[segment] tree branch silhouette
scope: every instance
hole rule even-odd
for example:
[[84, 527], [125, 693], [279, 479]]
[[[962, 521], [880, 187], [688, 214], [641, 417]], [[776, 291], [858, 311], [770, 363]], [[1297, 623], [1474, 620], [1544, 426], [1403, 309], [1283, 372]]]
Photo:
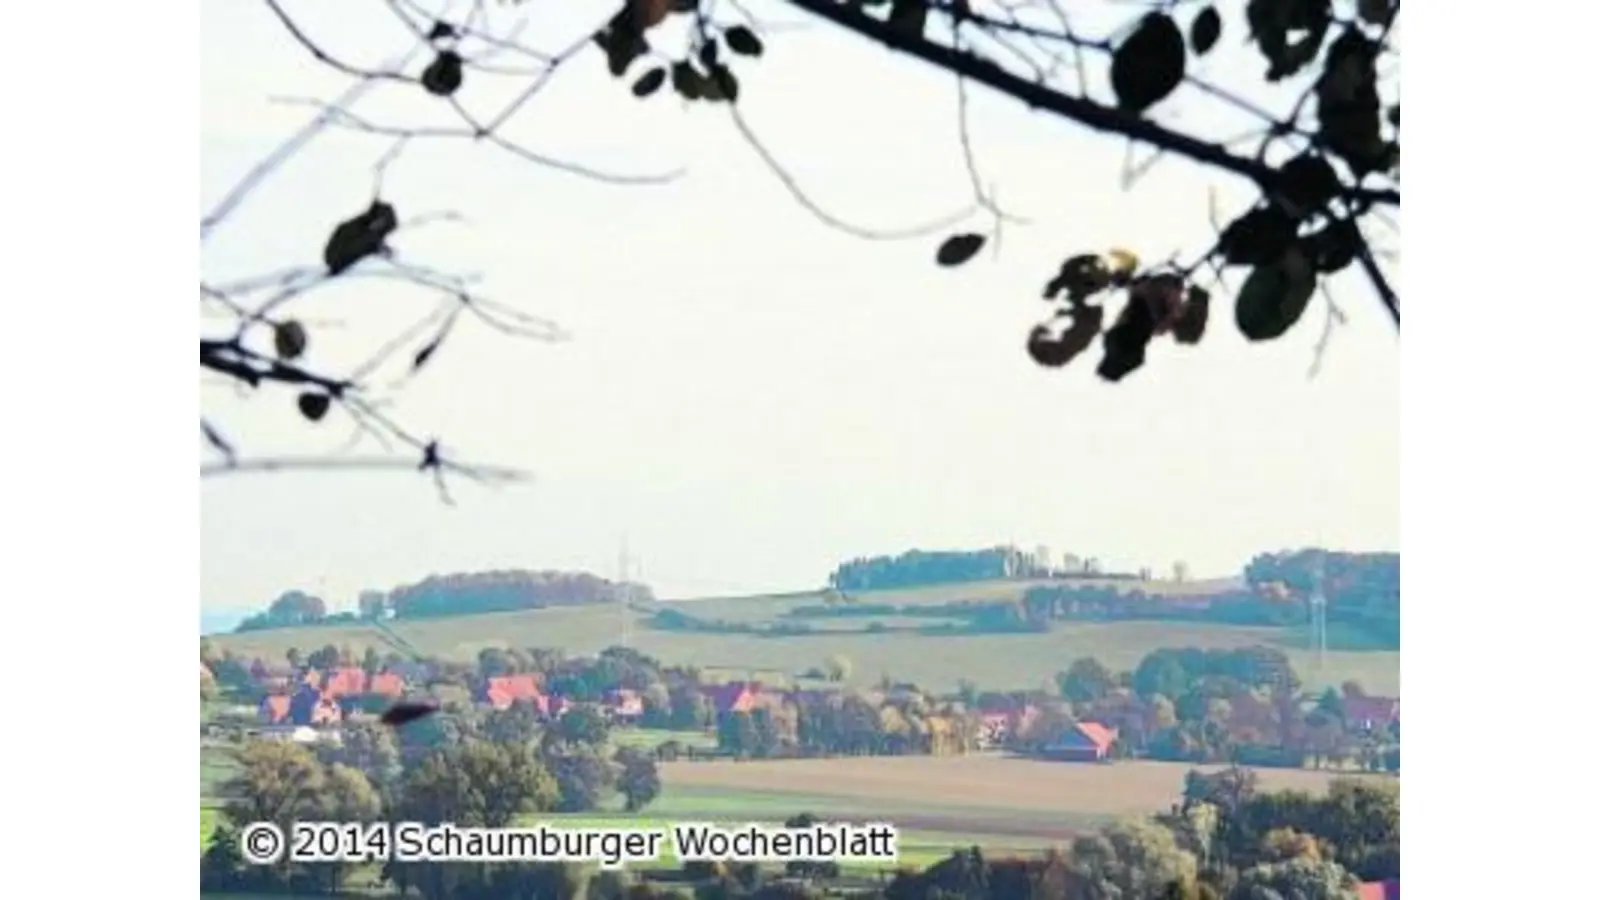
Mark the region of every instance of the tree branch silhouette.
[[[668, 92], [686, 103], [726, 105], [734, 128], [801, 207], [829, 226], [871, 241], [915, 239], [951, 229], [982, 211], [987, 229], [948, 234], [934, 257], [943, 266], [963, 265], [1019, 218], [1001, 210], [976, 158], [967, 110], [973, 86], [1128, 145], [1122, 184], [1129, 189], [1160, 160], [1178, 158], [1254, 188], [1257, 201], [1227, 222], [1211, 210], [1216, 239], [1190, 259], [1145, 266], [1129, 251], [1087, 250], [1061, 260], [1042, 288], [1056, 310], [1028, 336], [1027, 351], [1041, 366], [1062, 367], [1099, 340], [1105, 351], [1097, 373], [1114, 382], [1143, 366], [1146, 346], [1165, 334], [1186, 345], [1202, 341], [1214, 290], [1232, 295], [1235, 325], [1252, 341], [1275, 340], [1293, 327], [1330, 276], [1348, 269], [1361, 272], [1398, 330], [1400, 300], [1383, 267], [1393, 254], [1369, 244], [1369, 219], [1395, 237], [1399, 227], [1385, 212], [1399, 207], [1398, 0], [1239, 0], [1221, 7], [1199, 0], [1153, 0], [1127, 6], [1114, 0], [768, 0], [816, 27], [846, 33], [950, 76], [956, 92], [959, 148], [973, 198], [966, 208], [933, 223], [901, 228], [862, 228], [826, 210], [809, 195], [750, 124], [738, 73], [761, 62], [768, 41], [807, 25], [768, 26], [749, 4], [714, 0], [617, 0], [598, 4], [592, 24], [563, 35], [526, 27], [532, 14], [523, 0], [475, 0], [433, 8], [422, 0], [373, 0], [365, 8], [386, 10], [414, 40], [408, 53], [377, 68], [353, 62], [355, 48], [327, 46], [295, 17], [290, 0], [264, 0], [287, 36], [315, 63], [352, 80], [336, 99], [288, 98], [317, 110], [314, 118], [247, 174], [202, 221], [202, 241], [307, 142], [337, 131], [392, 137], [395, 142], [375, 166], [372, 205], [334, 230], [322, 265], [294, 265], [224, 284], [202, 279], [202, 303], [235, 327], [201, 339], [202, 372], [250, 391], [291, 391], [302, 414], [314, 422], [336, 408], [356, 421], [360, 434], [412, 450], [410, 462], [441, 475], [491, 472], [443, 459], [437, 441], [420, 439], [382, 415], [371, 379], [391, 358], [411, 348], [407, 377], [422, 369], [463, 319], [523, 338], [555, 341], [561, 333], [553, 324], [474, 294], [470, 279], [400, 258], [387, 242], [403, 225], [382, 189], [386, 166], [418, 143], [447, 139], [489, 145], [530, 163], [594, 181], [635, 186], [669, 181], [682, 173], [619, 174], [546, 154], [512, 140], [505, 129], [527, 113], [559, 72], [594, 54], [641, 101]], [[330, 282], [365, 277], [390, 278], [439, 297], [441, 304], [346, 375], [314, 370], [303, 359], [310, 321], [284, 312]], [[1183, 91], [1257, 123], [1230, 139], [1178, 126], [1172, 117]], [[356, 108], [378, 89], [432, 97], [451, 125], [386, 120]], [[204, 422], [207, 445], [219, 458], [201, 474], [317, 468], [296, 456], [241, 457], [214, 423]], [[1266, 68], [1259, 78], [1219, 84], [1200, 70], [1214, 47], [1246, 38]], [[487, 83], [512, 88], [488, 113], [473, 112], [462, 98], [464, 88]], [[1281, 115], [1251, 96], [1255, 88], [1294, 89]], [[1330, 299], [1318, 359], [1343, 315]], [[328, 468], [359, 467], [385, 458], [353, 457]], [[1245, 274], [1236, 290], [1225, 276], [1235, 268]], [[529, 42], [530, 29], [550, 46]], [[1152, 152], [1136, 161], [1135, 145]], [[1121, 296], [1115, 316], [1106, 304]]]

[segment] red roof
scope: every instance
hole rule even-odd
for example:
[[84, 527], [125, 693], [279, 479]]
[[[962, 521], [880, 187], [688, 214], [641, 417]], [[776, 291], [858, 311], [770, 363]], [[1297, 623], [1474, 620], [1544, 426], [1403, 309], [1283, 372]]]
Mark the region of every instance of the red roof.
[[717, 713], [748, 712], [754, 708], [761, 687], [758, 683], [731, 682], [724, 684], [711, 686], [705, 689], [705, 694], [710, 700]]
[[260, 704], [260, 712], [263, 718], [270, 724], [279, 724], [288, 718], [290, 710], [290, 696], [282, 694], [267, 695]]
[[396, 699], [404, 693], [405, 685], [403, 677], [396, 673], [384, 672], [371, 676], [366, 692]]
[[321, 686], [323, 692], [326, 696], [334, 698], [365, 693], [367, 689], [367, 678], [364, 670], [357, 667], [341, 667], [327, 671], [323, 676]]
[[1359, 900], [1399, 900], [1399, 879], [1395, 878], [1379, 882], [1364, 882], [1359, 884], [1358, 889]]
[[548, 713], [548, 700], [540, 689], [540, 681], [538, 676], [530, 674], [495, 676], [487, 679], [483, 692], [482, 698], [496, 709], [507, 709], [520, 699], [534, 703], [542, 713]]
[[1117, 731], [1098, 722], [1084, 721], [1075, 724], [1075, 730], [1086, 738], [1102, 751], [1108, 750], [1117, 738]]

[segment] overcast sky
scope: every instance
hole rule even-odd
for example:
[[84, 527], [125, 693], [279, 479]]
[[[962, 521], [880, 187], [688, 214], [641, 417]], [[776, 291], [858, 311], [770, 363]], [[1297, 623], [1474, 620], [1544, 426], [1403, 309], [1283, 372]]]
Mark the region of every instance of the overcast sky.
[[[938, 238], [869, 243], [828, 228], [794, 202], [718, 108], [632, 98], [592, 51], [565, 69], [510, 133], [527, 147], [624, 174], [688, 171], [668, 186], [605, 185], [531, 164], [487, 145], [418, 141], [390, 169], [384, 192], [404, 216], [454, 208], [470, 221], [428, 225], [395, 241], [404, 258], [484, 275], [483, 293], [559, 323], [572, 337], [560, 345], [518, 341], [478, 328], [462, 328], [393, 406], [393, 415], [471, 458], [526, 468], [535, 480], [510, 489], [458, 488], [456, 507], [441, 506], [427, 481], [400, 473], [230, 476], [203, 485], [203, 607], [256, 607], [294, 586], [347, 606], [363, 587], [388, 588], [432, 573], [497, 568], [582, 568], [613, 576], [625, 536], [658, 594], [677, 596], [815, 587], [843, 557], [1011, 542], [1097, 556], [1117, 569], [1185, 561], [1196, 574], [1230, 574], [1257, 551], [1316, 543], [1355, 550], [1399, 547], [1398, 337], [1361, 281], [1339, 280], [1335, 292], [1347, 314], [1315, 379], [1306, 377], [1324, 316], [1320, 299], [1290, 336], [1269, 346], [1246, 346], [1223, 303], [1201, 348], [1154, 347], [1146, 368], [1114, 387], [1094, 378], [1092, 357], [1065, 371], [1040, 370], [1021, 351], [1025, 331], [1047, 311], [1038, 290], [1064, 255], [1121, 244], [1154, 260], [1207, 245], [1207, 186], [1219, 187], [1224, 215], [1234, 214], [1249, 195], [1178, 160], [1163, 160], [1130, 192], [1120, 187], [1123, 145], [1041, 117], [974, 87], [971, 126], [978, 161], [1004, 204], [1030, 224], [1007, 226], [999, 253], [952, 272], [931, 264]], [[741, 107], [760, 137], [828, 211], [863, 226], [895, 229], [934, 220], [966, 206], [971, 195], [956, 135], [956, 90], [947, 77], [820, 25], [769, 35], [767, 56], [741, 68]], [[209, 0], [203, 13], [202, 210], [312, 113], [275, 97], [333, 97], [349, 80], [312, 63], [259, 0]], [[318, 138], [236, 212], [205, 246], [206, 278], [220, 281], [316, 260], [330, 226], [366, 205], [383, 140], [334, 131]], [[312, 363], [330, 368], [363, 358], [430, 308], [433, 299], [377, 282], [356, 282], [306, 302], [299, 314], [342, 324], [313, 330]], [[289, 398], [241, 400], [202, 386], [205, 411], [247, 453], [313, 452], [341, 445], [351, 429], [334, 419], [312, 430], [296, 419]], [[286, 3], [312, 35], [373, 66], [411, 46], [377, 4]], [[584, 1], [537, 19], [527, 34], [555, 49], [603, 18], [607, 3]], [[445, 122], [437, 103], [375, 96], [366, 113], [387, 120]], [[1232, 34], [1209, 70], [1221, 81], [1262, 65]], [[1199, 102], [1177, 103], [1176, 123], [1222, 136], [1234, 126]], [[778, 11], [771, 22], [806, 22], [803, 12]], [[499, 99], [467, 87], [464, 103]]]

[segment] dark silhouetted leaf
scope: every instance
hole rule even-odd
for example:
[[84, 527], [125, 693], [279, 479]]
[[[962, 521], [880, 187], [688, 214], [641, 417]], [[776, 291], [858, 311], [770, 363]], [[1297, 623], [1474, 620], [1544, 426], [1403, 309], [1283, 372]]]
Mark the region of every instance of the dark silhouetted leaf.
[[731, 50], [740, 55], [755, 57], [761, 56], [764, 51], [763, 41], [750, 29], [741, 25], [736, 25], [727, 29], [724, 33], [724, 39]]
[[394, 206], [375, 199], [366, 211], [336, 226], [324, 249], [324, 261], [331, 275], [339, 275], [367, 256], [380, 252], [386, 239], [398, 226], [398, 219]]
[[1358, 178], [1389, 167], [1392, 157], [1390, 146], [1382, 138], [1382, 109], [1377, 87], [1377, 45], [1355, 29], [1347, 29], [1330, 45], [1323, 70], [1316, 83], [1318, 134], [1326, 148], [1346, 162]]
[[1095, 254], [1080, 254], [1065, 260], [1056, 276], [1045, 286], [1044, 299], [1053, 300], [1063, 293], [1073, 302], [1079, 302], [1107, 288], [1111, 283], [1111, 274], [1103, 257]]
[[662, 87], [667, 78], [667, 70], [663, 68], [656, 68], [645, 73], [636, 80], [631, 89], [634, 96], [642, 98], [650, 96]]
[[1389, 25], [1398, 9], [1399, 5], [1398, 0], [1359, 0], [1357, 7], [1358, 15], [1363, 22], [1380, 27]]
[[1112, 55], [1111, 82], [1120, 108], [1137, 114], [1142, 113], [1172, 93], [1183, 80], [1186, 63], [1186, 51], [1182, 34], [1174, 20], [1164, 13], [1149, 13]]
[[1241, 332], [1252, 341], [1272, 340], [1282, 336], [1301, 318], [1316, 287], [1316, 273], [1311, 262], [1298, 247], [1292, 247], [1279, 260], [1255, 268], [1242, 286], [1236, 301], [1236, 322]]
[[739, 82], [732, 70], [725, 66], [719, 65], [709, 71], [708, 86], [712, 89], [706, 92], [707, 99], [722, 100], [732, 103], [736, 103], [739, 95]]
[[1317, 271], [1331, 274], [1342, 270], [1353, 263], [1359, 251], [1362, 238], [1354, 223], [1344, 220], [1336, 220], [1302, 239], [1303, 250], [1312, 261]]
[[307, 419], [314, 422], [321, 420], [330, 409], [331, 401], [328, 395], [314, 392], [301, 393], [297, 398], [297, 406], [300, 413]]
[[706, 67], [708, 70], [714, 68], [719, 63], [719, 46], [715, 40], [708, 39], [701, 45], [698, 53], [698, 57], [702, 65]]
[[275, 355], [284, 360], [293, 360], [299, 358], [306, 350], [308, 338], [306, 330], [302, 324], [295, 320], [287, 320], [274, 326], [273, 333]]
[[457, 37], [457, 32], [454, 26], [442, 21], [434, 23], [427, 36], [428, 41], [438, 41], [450, 39]]
[[1278, 206], [1265, 206], [1246, 212], [1224, 229], [1219, 242], [1221, 253], [1229, 265], [1261, 265], [1279, 258], [1294, 241], [1297, 228], [1297, 223]]
[[1196, 56], [1203, 56], [1214, 48], [1221, 36], [1222, 20], [1215, 7], [1207, 6], [1196, 17], [1192, 23], [1190, 31], [1190, 45]]
[[607, 68], [612, 76], [620, 78], [634, 61], [648, 53], [650, 49], [649, 43], [639, 31], [631, 27], [631, 23], [626, 27], [619, 27], [618, 23], [629, 9], [625, 6], [611, 25], [597, 32], [594, 36], [594, 41], [605, 53], [607, 60]]
[[1084, 305], [1076, 308], [1070, 312], [1071, 324], [1058, 338], [1058, 342], [1069, 355], [1069, 360], [1087, 349], [1100, 334], [1103, 324], [1104, 312], [1103, 308]]
[[463, 84], [463, 58], [452, 50], [443, 50], [422, 73], [421, 83], [425, 90], [437, 96], [452, 96]]
[[437, 712], [438, 707], [429, 703], [401, 701], [384, 711], [380, 717], [380, 721], [385, 725], [398, 728], [411, 722], [419, 720]]
[[1388, 119], [1391, 125], [1397, 128], [1400, 127], [1400, 104], [1396, 103], [1389, 111], [1388, 115]]
[[678, 62], [673, 65], [671, 71], [671, 80], [674, 90], [682, 97], [689, 100], [701, 99], [704, 94], [705, 79], [688, 62]]
[[1058, 368], [1066, 365], [1075, 355], [1068, 346], [1059, 340], [1049, 327], [1040, 324], [1031, 330], [1026, 346], [1029, 355], [1038, 365], [1051, 368]]
[[1190, 286], [1181, 312], [1173, 326], [1174, 339], [1180, 344], [1198, 344], [1204, 335], [1208, 319], [1210, 295], [1207, 291], [1196, 286]]
[[1108, 343], [1101, 361], [1096, 370], [1097, 374], [1106, 381], [1115, 383], [1142, 366], [1145, 360], [1145, 349], [1143, 345], [1113, 346]]
[[623, 12], [618, 15], [631, 15], [636, 28], [642, 32], [655, 27], [665, 20], [673, 5], [669, 0], [632, 0], [624, 4]]
[[1176, 274], [1164, 273], [1138, 279], [1129, 287], [1129, 303], [1142, 303], [1148, 308], [1153, 325], [1152, 335], [1161, 335], [1171, 330], [1181, 311], [1184, 298], [1184, 282]]
[[1338, 176], [1330, 163], [1323, 157], [1307, 153], [1290, 160], [1279, 171], [1274, 193], [1276, 198], [1288, 206], [1291, 217], [1302, 218], [1321, 208], [1341, 191], [1341, 186]]
[[1143, 365], [1147, 346], [1154, 335], [1158, 323], [1151, 304], [1131, 296], [1112, 327], [1106, 331], [1103, 339], [1104, 355], [1096, 373], [1106, 381], [1117, 382]]
[[1269, 64], [1266, 79], [1273, 82], [1295, 75], [1316, 58], [1321, 48], [1332, 20], [1331, 0], [1249, 0], [1246, 9], [1246, 19], [1256, 45]]
[[[1090, 346], [1101, 331], [1104, 313], [1102, 308], [1085, 305], [1058, 313], [1054, 324], [1048, 323], [1038, 326], [1031, 331], [1027, 346], [1030, 357], [1039, 365], [1052, 368], [1064, 366]], [[1062, 320], [1069, 323], [1064, 329], [1056, 330]]]
[[971, 260], [982, 248], [987, 240], [985, 236], [972, 233], [953, 235], [944, 241], [937, 250], [936, 259], [939, 265], [949, 267], [959, 266]]

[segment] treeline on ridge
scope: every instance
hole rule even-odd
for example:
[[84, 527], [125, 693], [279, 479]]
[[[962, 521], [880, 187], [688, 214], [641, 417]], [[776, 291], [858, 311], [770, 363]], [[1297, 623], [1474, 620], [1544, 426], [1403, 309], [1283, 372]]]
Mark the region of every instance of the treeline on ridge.
[[614, 582], [586, 572], [507, 570], [429, 576], [420, 581], [386, 591], [364, 590], [358, 600], [358, 612], [330, 614], [324, 599], [295, 590], [285, 592], [270, 604], [268, 609], [243, 621], [236, 630], [241, 631], [391, 618], [414, 619], [467, 614], [521, 611], [553, 607], [652, 601], [655, 596], [646, 584]]
[[[848, 633], [907, 633], [934, 636], [1049, 632], [1056, 622], [1152, 620], [1281, 627], [1303, 625], [1308, 619], [1307, 599], [1315, 576], [1312, 562], [1319, 550], [1257, 556], [1246, 570], [1246, 586], [1236, 590], [1199, 595], [1146, 593], [1136, 582], [1119, 585], [1064, 582], [1033, 585], [1015, 599], [960, 599], [942, 603], [887, 603], [870, 601], [840, 589], [828, 589], [817, 603], [792, 607], [775, 621], [724, 620], [697, 616], [679, 609], [659, 609], [647, 623], [658, 630], [748, 635], [777, 638]], [[1327, 621], [1364, 649], [1391, 649], [1399, 647], [1398, 555], [1323, 553]], [[861, 627], [827, 627], [816, 624], [829, 619], [867, 620]]]
[[1059, 566], [1012, 546], [996, 546], [977, 550], [929, 551], [915, 548], [899, 554], [856, 558], [840, 564], [829, 575], [828, 586], [841, 591], [881, 590], [1021, 578], [1064, 578], [1076, 575], [1100, 578], [1135, 579], [1135, 574], [1102, 573], [1096, 560], [1066, 555]]

